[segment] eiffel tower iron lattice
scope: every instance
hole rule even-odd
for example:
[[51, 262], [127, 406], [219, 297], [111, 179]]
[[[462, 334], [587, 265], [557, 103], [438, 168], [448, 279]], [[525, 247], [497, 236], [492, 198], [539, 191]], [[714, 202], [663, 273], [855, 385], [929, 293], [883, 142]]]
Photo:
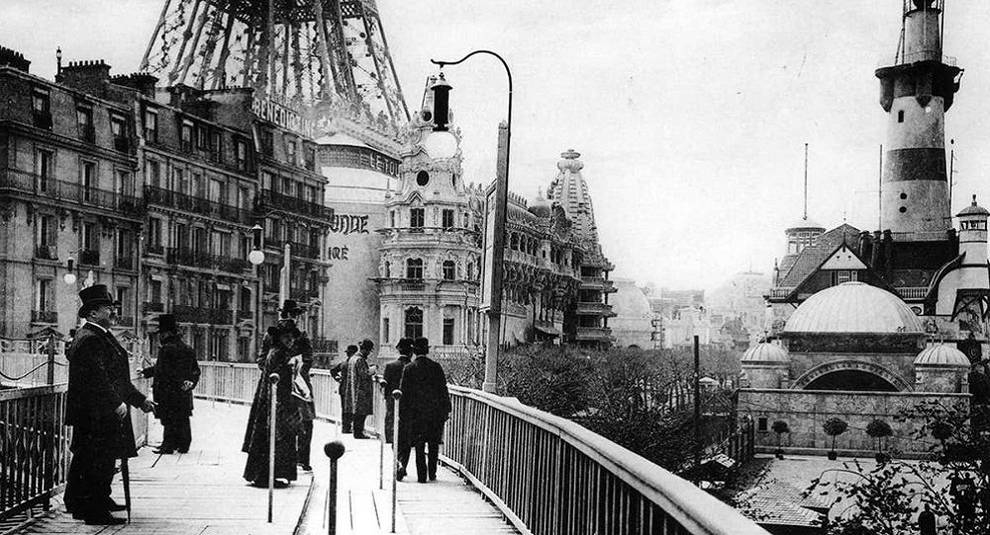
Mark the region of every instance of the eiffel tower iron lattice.
[[180, 84], [208, 90], [242, 87], [252, 87], [259, 96], [292, 106], [323, 104], [345, 106], [374, 122], [400, 126], [410, 119], [388, 47], [381, 20], [374, 0], [165, 0], [160, 17], [152, 33], [141, 64], [141, 70], [157, 76], [169, 86]]

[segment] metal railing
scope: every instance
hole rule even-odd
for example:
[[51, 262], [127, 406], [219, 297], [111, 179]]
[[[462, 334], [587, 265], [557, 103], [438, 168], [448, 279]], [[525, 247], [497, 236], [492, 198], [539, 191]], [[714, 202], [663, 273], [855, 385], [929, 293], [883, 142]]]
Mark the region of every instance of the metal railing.
[[38, 504], [43, 504], [47, 508], [52, 497], [66, 480], [68, 460], [69, 433], [64, 424], [66, 384], [4, 390], [0, 390], [0, 521]]
[[929, 291], [928, 287], [897, 287], [895, 289], [902, 299], [922, 299], [926, 297]]
[[275, 192], [271, 190], [262, 190], [260, 199], [261, 205], [302, 215], [320, 218], [326, 217], [328, 213], [328, 209], [321, 204], [308, 201], [304, 199]]
[[768, 533], [735, 510], [699, 488], [628, 450], [572, 422], [524, 405], [513, 398], [504, 398], [474, 390], [450, 386], [453, 409], [445, 433], [444, 458], [487, 495], [517, 526], [535, 534], [594, 533], [631, 534], [635, 533], [764, 535]]
[[[755, 535], [767, 535], [765, 530], [701, 489], [628, 450], [568, 420], [526, 406], [515, 400], [451, 385], [452, 411], [445, 431], [443, 460], [463, 474], [505, 513], [510, 520], [528, 533], [550, 535], [569, 533]], [[195, 391], [197, 397], [248, 404], [263, 377], [255, 364], [200, 362], [201, 377]], [[317, 417], [336, 421], [341, 416], [337, 385], [327, 370], [313, 369], [311, 376]], [[384, 429], [385, 395], [381, 383], [375, 382], [373, 414], [365, 428], [378, 435]]]
[[143, 204], [140, 198], [94, 187], [88, 187], [77, 182], [70, 182], [59, 180], [49, 176], [43, 176], [14, 169], [0, 169], [0, 192], [9, 191], [26, 194], [57, 201], [72, 202], [90, 207], [95, 207], [118, 212], [118, 214], [133, 218], [143, 217]]
[[211, 200], [198, 196], [186, 194], [154, 186], [146, 185], [144, 189], [145, 200], [150, 204], [186, 211], [193, 213], [212, 217], [226, 221], [246, 225], [253, 223], [253, 216], [251, 210], [240, 208], [236, 206]]

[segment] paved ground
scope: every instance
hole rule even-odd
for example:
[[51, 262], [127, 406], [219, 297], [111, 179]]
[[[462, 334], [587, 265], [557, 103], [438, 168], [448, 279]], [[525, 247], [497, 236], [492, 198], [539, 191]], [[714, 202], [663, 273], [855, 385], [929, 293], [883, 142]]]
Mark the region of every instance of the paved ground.
[[[340, 439], [347, 449], [339, 465], [337, 532], [361, 534], [390, 533], [391, 524], [391, 481], [387, 472], [383, 490], [379, 488], [381, 448], [378, 440], [355, 440], [349, 435], [339, 436], [336, 425], [317, 421], [313, 443], [313, 475], [300, 473], [300, 479], [287, 489], [276, 489], [274, 524], [267, 524], [267, 490], [250, 487], [240, 477], [247, 456], [239, 451], [248, 412], [248, 407], [198, 400], [193, 422], [193, 445], [189, 454], [158, 456], [145, 447], [138, 458], [131, 460], [133, 511], [130, 525], [107, 527], [87, 526], [66, 514], [58, 501], [52, 511], [14, 533], [29, 534], [137, 535], [142, 534], [249, 535], [326, 533], [327, 484], [330, 466], [321, 446], [331, 440]], [[416, 535], [517, 533], [482, 495], [449, 470], [441, 469], [436, 482], [421, 484], [407, 481], [398, 483], [397, 532]], [[161, 427], [155, 422], [149, 430], [152, 445], [161, 440]], [[114, 496], [122, 504], [123, 496], [118, 475]], [[384, 465], [390, 472], [391, 460], [390, 449], [384, 449]]]

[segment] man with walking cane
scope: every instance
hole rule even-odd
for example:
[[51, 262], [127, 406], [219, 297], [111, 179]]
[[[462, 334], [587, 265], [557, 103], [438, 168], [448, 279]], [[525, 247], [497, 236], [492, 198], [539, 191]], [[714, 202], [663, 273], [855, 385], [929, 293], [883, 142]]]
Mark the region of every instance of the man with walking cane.
[[405, 367], [401, 381], [400, 427], [408, 433], [408, 441], [415, 447], [418, 482], [435, 481], [439, 452], [439, 445], [442, 441], [445, 423], [451, 411], [451, 404], [445, 376], [441, 365], [428, 358], [429, 342], [427, 338], [417, 338], [413, 344], [413, 351], [416, 357], [414, 361]]
[[[399, 354], [397, 359], [385, 365], [383, 376], [385, 404], [386, 404], [385, 431], [386, 443], [393, 443], [394, 409], [394, 405], [391, 393], [400, 389], [403, 370], [411, 361], [413, 352], [413, 340], [409, 338], [401, 338], [395, 346]], [[401, 481], [405, 476], [411, 447], [400, 425], [398, 442], [395, 446], [396, 456], [396, 461], [399, 465], [397, 479]]]
[[190, 418], [193, 408], [193, 390], [198, 382], [201, 372], [193, 349], [181, 339], [173, 314], [163, 314], [158, 317], [158, 330], [162, 347], [155, 365], [142, 370], [141, 374], [147, 378], [153, 378], [153, 394], [158, 407], [156, 414], [164, 427], [163, 440], [155, 454], [170, 454], [177, 450], [181, 453], [188, 453], [191, 442]]
[[73, 518], [83, 520], [90, 525], [121, 525], [125, 520], [113, 516], [110, 512], [130, 509], [115, 502], [110, 498], [115, 459], [122, 459], [122, 469], [126, 469], [126, 459], [137, 455], [134, 435], [128, 416], [128, 405], [141, 408], [145, 412], [152, 412], [157, 407], [131, 384], [128, 354], [109, 330], [116, 313], [117, 304], [105, 285], [94, 285], [79, 292], [82, 305], [78, 312], [79, 317], [86, 320], [68, 349], [69, 379], [66, 400], [66, 424], [74, 427], [71, 448], [73, 455], [68, 473], [64, 500], [67, 510], [73, 514]]

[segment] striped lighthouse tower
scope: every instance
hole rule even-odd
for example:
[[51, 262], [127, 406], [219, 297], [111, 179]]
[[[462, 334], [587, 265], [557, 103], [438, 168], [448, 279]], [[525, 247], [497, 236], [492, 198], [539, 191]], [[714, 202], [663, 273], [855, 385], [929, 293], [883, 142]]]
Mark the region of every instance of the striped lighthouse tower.
[[944, 117], [958, 89], [962, 70], [955, 66], [955, 61], [942, 55], [942, 17], [945, 0], [904, 0], [901, 37], [894, 63], [875, 70], [881, 84], [881, 105], [888, 115], [882, 182], [881, 226], [896, 233], [913, 233], [915, 240], [944, 239], [944, 232], [951, 227], [951, 214], [944, 142]]

